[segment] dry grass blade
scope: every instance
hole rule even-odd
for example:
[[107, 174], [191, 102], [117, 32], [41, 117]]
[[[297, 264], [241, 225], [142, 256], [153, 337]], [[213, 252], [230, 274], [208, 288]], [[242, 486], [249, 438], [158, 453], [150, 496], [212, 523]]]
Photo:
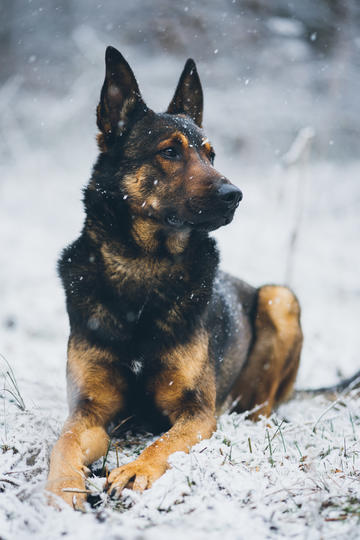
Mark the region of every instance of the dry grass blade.
[[[0, 358], [2, 358], [8, 368], [3, 372], [4, 380], [4, 386], [3, 391], [9, 393], [13, 397], [15, 405], [22, 411], [25, 411], [26, 409], [25, 403], [21, 395], [15, 375], [7, 359], [0, 353]], [[6, 381], [10, 381], [10, 388], [5, 385]]]
[[133, 415], [130, 416], [124, 419], [111, 430], [111, 435], [115, 434], [116, 431], [121, 427], [128, 421], [133, 418]]
[[69, 488], [63, 488], [62, 490], [63, 492], [87, 494], [91, 494], [94, 493], [90, 490], [85, 489]]

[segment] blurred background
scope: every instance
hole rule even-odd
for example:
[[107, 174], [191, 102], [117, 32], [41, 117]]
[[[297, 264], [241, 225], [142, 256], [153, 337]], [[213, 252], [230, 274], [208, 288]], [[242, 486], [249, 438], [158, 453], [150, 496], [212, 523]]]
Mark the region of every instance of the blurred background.
[[360, 368], [360, 279], [359, 275], [360, 255], [360, 3], [356, 0], [220, 0], [195, 1], [145, 0], [101, 1], [85, 0], [0, 0], [0, 347], [0, 351], [31, 385], [35, 366], [42, 382], [63, 387], [66, 343], [68, 329], [63, 295], [55, 268], [60, 249], [75, 238], [82, 225], [81, 187], [87, 182], [96, 156], [95, 110], [104, 74], [104, 51], [108, 43], [120, 49], [132, 66], [147, 104], [157, 110], [166, 110], [187, 57], [195, 58], [205, 93], [204, 127], [217, 152], [216, 166], [245, 192], [234, 223], [215, 234], [219, 240], [224, 268], [256, 285], [277, 282], [291, 285], [302, 303], [305, 345], [298, 387], [332, 383]]
[[[215, 127], [230, 152], [241, 153], [241, 157], [253, 161], [260, 157], [270, 160], [284, 152], [301, 125], [312, 124], [317, 135], [314, 145], [317, 156], [329, 159], [351, 159], [359, 153], [360, 37], [360, 3], [356, 0], [304, 0], [300, 2], [284, 0], [208, 0], [205, 4], [193, 1], [145, 0], [106, 1], [80, 0], [0, 0], [0, 82], [25, 91], [34, 100], [44, 93], [57, 97], [58, 103], [77, 90], [83, 92], [83, 101], [93, 103], [97, 98], [105, 44], [112, 43], [120, 47], [130, 60], [139, 65], [138, 76], [155, 106], [164, 107], [162, 102], [157, 103], [154, 88], [173, 85], [181, 64], [189, 55], [198, 61], [205, 88], [216, 96], [216, 110], [208, 108], [206, 116], [209, 128]], [[31, 131], [37, 127], [35, 143], [41, 141], [42, 126], [40, 118], [37, 124], [33, 118]], [[16, 103], [16, 121], [24, 124], [26, 112]], [[84, 115], [78, 112], [87, 134]], [[219, 115], [226, 117], [219, 128]], [[59, 132], [58, 122], [51, 127]]]

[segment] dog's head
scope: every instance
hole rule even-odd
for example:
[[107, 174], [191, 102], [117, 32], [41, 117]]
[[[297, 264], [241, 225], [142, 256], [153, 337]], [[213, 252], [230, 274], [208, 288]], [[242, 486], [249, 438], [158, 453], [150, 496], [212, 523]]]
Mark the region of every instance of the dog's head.
[[148, 108], [142, 98], [132, 70], [121, 54], [114, 48], [108, 47], [106, 51], [106, 74], [97, 111], [97, 123], [101, 133], [98, 138], [100, 149], [111, 162], [113, 171], [112, 192], [118, 191], [118, 196], [125, 200], [133, 217], [151, 221], [170, 231], [198, 229], [208, 231], [230, 223], [243, 194], [214, 168], [214, 151], [202, 129], [203, 94], [195, 63], [190, 58], [186, 63], [173, 98], [166, 112], [158, 115]]

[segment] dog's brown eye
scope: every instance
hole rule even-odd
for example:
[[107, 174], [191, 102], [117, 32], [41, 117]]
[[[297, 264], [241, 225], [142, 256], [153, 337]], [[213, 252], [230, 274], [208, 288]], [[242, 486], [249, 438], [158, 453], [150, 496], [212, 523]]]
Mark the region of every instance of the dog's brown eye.
[[209, 155], [209, 159], [212, 165], [214, 164], [215, 154], [214, 150], [213, 152], [212, 150]]
[[161, 150], [160, 153], [162, 156], [168, 159], [178, 159], [180, 158], [180, 154], [178, 150], [174, 147], [168, 147], [166, 148]]

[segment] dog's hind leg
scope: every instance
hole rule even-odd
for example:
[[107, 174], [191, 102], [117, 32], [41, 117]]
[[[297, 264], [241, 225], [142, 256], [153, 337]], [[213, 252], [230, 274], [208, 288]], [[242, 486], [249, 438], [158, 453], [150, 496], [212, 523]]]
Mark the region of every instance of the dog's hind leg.
[[293, 293], [286, 287], [274, 286], [264, 286], [259, 289], [254, 324], [254, 339], [247, 362], [231, 390], [231, 398], [237, 404], [234, 410], [241, 412], [261, 406], [251, 414], [251, 418], [255, 420], [261, 415], [267, 416], [278, 403], [287, 399], [292, 391], [299, 364], [302, 341], [302, 333], [300, 323], [300, 308], [297, 300]]
[[[78, 509], [82, 509], [86, 497], [85, 482], [87, 471], [87, 466], [107, 453], [109, 440], [105, 427], [119, 411], [122, 404], [122, 381], [107, 367], [109, 359], [107, 353], [83, 342], [70, 339], [68, 357], [68, 386], [70, 414], [64, 426], [60, 437], [54, 446], [51, 454], [49, 475], [46, 487], [47, 491], [59, 496], [68, 504]], [[56, 500], [50, 496], [50, 501], [56, 505]]]

